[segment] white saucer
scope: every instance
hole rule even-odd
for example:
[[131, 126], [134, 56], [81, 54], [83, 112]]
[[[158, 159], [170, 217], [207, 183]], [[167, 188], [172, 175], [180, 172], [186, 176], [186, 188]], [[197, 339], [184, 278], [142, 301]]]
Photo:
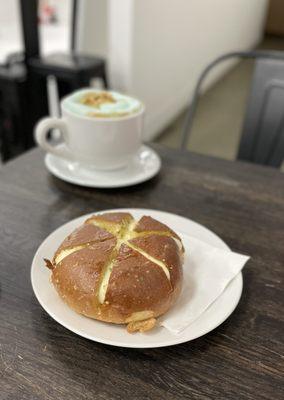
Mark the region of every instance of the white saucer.
[[94, 169], [88, 169], [84, 167], [77, 162], [69, 161], [48, 153], [45, 157], [45, 165], [50, 172], [57, 177], [67, 182], [83, 186], [98, 188], [113, 188], [131, 186], [148, 180], [155, 176], [159, 171], [161, 167], [161, 160], [157, 153], [148, 146], [143, 145], [136, 156], [133, 156], [133, 158], [129, 165], [123, 168], [111, 171], [102, 171]]
[[[44, 267], [43, 258], [52, 258], [61, 241], [72, 231], [81, 224], [90, 215], [86, 215], [71, 221], [57, 229], [46, 238], [38, 249], [32, 262], [31, 275], [32, 287], [39, 302], [49, 315], [66, 328], [79, 335], [94, 341], [116, 346], [135, 348], [152, 348], [173, 345], [189, 341], [199, 337], [211, 331], [228, 318], [238, 304], [242, 291], [242, 274], [240, 273], [231, 281], [222, 294], [204, 313], [179, 335], [175, 335], [162, 327], [157, 328], [147, 333], [137, 333], [132, 335], [127, 332], [124, 326], [105, 323], [84, 317], [71, 310], [60, 298], [49, 279], [50, 271]], [[131, 212], [136, 219], [144, 215], [149, 215], [167, 224], [181, 235], [187, 255], [190, 253], [190, 241], [187, 237], [186, 233], [190, 232], [190, 235], [222, 249], [228, 249], [227, 245], [214, 233], [203, 226], [186, 218], [160, 211], [139, 209], [122, 209]], [[121, 210], [107, 210], [109, 211], [123, 211]], [[185, 265], [188, 261], [185, 256]]]

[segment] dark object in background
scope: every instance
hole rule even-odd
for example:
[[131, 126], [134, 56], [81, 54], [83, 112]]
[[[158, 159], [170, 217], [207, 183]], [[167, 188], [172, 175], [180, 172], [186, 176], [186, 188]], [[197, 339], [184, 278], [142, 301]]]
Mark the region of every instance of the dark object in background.
[[17, 65], [13, 66], [4, 66], [0, 67], [0, 143], [1, 159], [4, 162], [20, 153], [28, 147], [27, 138], [28, 138], [27, 125], [27, 110], [25, 98], [27, 83], [27, 73], [24, 65]]
[[266, 33], [271, 35], [284, 36], [284, 4], [283, 0], [270, 0], [269, 5], [267, 17], [266, 28]]
[[280, 167], [284, 158], [284, 53], [280, 53], [283, 58], [281, 59], [266, 58], [257, 60], [255, 66], [243, 129], [242, 136], [239, 148], [238, 158], [244, 160], [251, 161], [260, 164]]
[[284, 158], [284, 110], [283, 106], [284, 102], [284, 52], [264, 51], [252, 51], [250, 52], [237, 52], [229, 53], [219, 57], [209, 64], [201, 74], [195, 88], [191, 103], [188, 110], [185, 123], [182, 134], [182, 139], [181, 148], [186, 149], [190, 134], [200, 94], [202, 84], [210, 71], [221, 62], [233, 58], [255, 59], [255, 69], [252, 81], [250, 95], [248, 101], [247, 109], [243, 127], [242, 137], [240, 142], [237, 159], [270, 166], [280, 167]]
[[[36, 120], [47, 110], [47, 103], [41, 95], [40, 87], [36, 87], [34, 80], [30, 74], [27, 64], [28, 58], [39, 54], [39, 43], [37, 21], [37, 8], [38, 4], [37, 0], [20, 0], [22, 26], [22, 30], [25, 52], [23, 53], [14, 53], [8, 56], [5, 64], [0, 66], [0, 113], [1, 125], [0, 129], [1, 155], [2, 160], [6, 161], [14, 156], [19, 154], [31, 147], [33, 144], [32, 130]], [[32, 94], [33, 91], [38, 94], [38, 100], [35, 101]]]
[[29, 60], [29, 66], [32, 73], [40, 78], [43, 78], [46, 82], [46, 78], [51, 75], [55, 77], [58, 83], [59, 91], [59, 96], [61, 97], [73, 91], [85, 86], [89, 86], [91, 78], [101, 78], [106, 89], [108, 85], [107, 82], [105, 61], [102, 58], [77, 54], [55, 53], [45, 57], [34, 57]]
[[[52, 75], [57, 79], [60, 97], [82, 87], [87, 86], [92, 78], [101, 78], [107, 88], [106, 68], [105, 61], [101, 58], [75, 54], [77, 8], [77, 0], [73, 0], [73, 9], [71, 33], [72, 37], [70, 54], [57, 53], [44, 57], [40, 57], [40, 50], [38, 28], [38, 0], [20, 0], [22, 29], [25, 53], [16, 53], [8, 56], [6, 65], [0, 66], [0, 149], [2, 158], [4, 162], [10, 158], [34, 146], [33, 129], [38, 120], [48, 114], [47, 84], [46, 80], [47, 76]], [[15, 70], [20, 71], [15, 74]]]

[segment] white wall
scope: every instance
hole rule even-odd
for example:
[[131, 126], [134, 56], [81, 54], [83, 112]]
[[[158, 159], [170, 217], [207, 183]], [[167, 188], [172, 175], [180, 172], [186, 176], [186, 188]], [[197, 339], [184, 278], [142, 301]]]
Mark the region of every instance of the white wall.
[[0, 63], [5, 62], [8, 54], [21, 51], [23, 50], [23, 43], [21, 30], [20, 19], [20, 15], [19, 2], [15, 0], [11, 1], [0, 1]]
[[261, 38], [266, 0], [175, 0], [174, 7], [172, 0], [137, 0], [135, 4], [133, 28], [132, 67], [132, 83], [130, 90], [145, 101], [148, 111], [146, 123], [146, 137], [150, 138], [168, 124], [177, 113], [188, 103], [190, 94], [201, 70], [211, 60], [218, 55], [236, 49], [248, 49], [254, 46]]
[[[85, 20], [82, 28], [84, 32], [81, 48], [88, 51], [107, 55], [108, 59], [110, 79], [112, 87], [132, 94], [140, 98], [145, 102], [147, 110], [145, 138], [150, 139], [160, 131], [188, 104], [193, 87], [202, 68], [218, 55], [232, 50], [249, 49], [254, 47], [261, 39], [267, 4], [266, 0], [120, 0], [80, 0], [86, 5]], [[209, 84], [221, 73], [217, 71], [211, 78]]]
[[108, 7], [108, 0], [78, 0], [77, 41], [76, 45], [77, 49], [86, 53], [94, 54], [102, 56], [108, 56], [108, 17], [107, 13]]

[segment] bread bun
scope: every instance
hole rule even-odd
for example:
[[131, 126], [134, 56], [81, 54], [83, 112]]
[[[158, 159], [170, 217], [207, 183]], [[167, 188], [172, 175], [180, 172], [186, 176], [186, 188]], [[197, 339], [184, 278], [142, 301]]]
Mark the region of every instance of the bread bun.
[[182, 280], [183, 245], [178, 235], [165, 225], [147, 216], [142, 217], [137, 223], [130, 213], [106, 213], [99, 215], [94, 215], [65, 239], [56, 252], [52, 261], [46, 260], [46, 264], [52, 271], [51, 279], [57, 291], [63, 300], [75, 311], [88, 317], [107, 322], [119, 324], [128, 324], [128, 331], [132, 332], [136, 330], [143, 331], [151, 329], [155, 324], [157, 317], [165, 313], [175, 302], [181, 290]]

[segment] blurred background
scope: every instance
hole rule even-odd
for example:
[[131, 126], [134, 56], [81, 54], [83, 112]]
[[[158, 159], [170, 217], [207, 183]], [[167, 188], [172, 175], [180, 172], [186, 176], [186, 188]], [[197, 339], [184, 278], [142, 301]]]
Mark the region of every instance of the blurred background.
[[[284, 2], [280, 0], [210, 0], [121, 0], [12, 0], [0, 3], [0, 137], [2, 163], [34, 146], [33, 129], [36, 122], [42, 117], [48, 115], [60, 116], [58, 102], [61, 97], [80, 87], [91, 85], [95, 87], [106, 87], [133, 95], [145, 102], [147, 111], [144, 136], [144, 141], [155, 141], [171, 147], [179, 147], [185, 118], [185, 110], [189, 107], [195, 86], [203, 69], [218, 56], [234, 51], [270, 50], [282, 52], [284, 48]], [[256, 61], [249, 59], [232, 58], [215, 66], [205, 79], [187, 146], [190, 150], [229, 159], [236, 159]]]

